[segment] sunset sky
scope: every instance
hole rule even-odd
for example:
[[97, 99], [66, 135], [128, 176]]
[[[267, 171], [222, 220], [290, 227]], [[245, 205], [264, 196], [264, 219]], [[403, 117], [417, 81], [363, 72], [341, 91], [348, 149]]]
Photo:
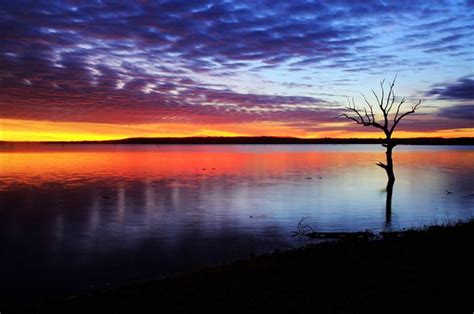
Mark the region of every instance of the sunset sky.
[[379, 90], [379, 80], [391, 80], [398, 73], [395, 95], [407, 98], [407, 109], [420, 98], [423, 102], [418, 111], [401, 122], [396, 137], [426, 136], [460, 137], [474, 134], [474, 1], [419, 1], [415, 0], [383, 1], [369, 0], [360, 2], [349, 0], [323, 1], [144, 1], [2, 1], [0, 8], [0, 96], [1, 140], [84, 140], [170, 136], [225, 136], [380, 137], [379, 130], [360, 127], [341, 117], [350, 96], [362, 107], [361, 91], [375, 104], [371, 89]]

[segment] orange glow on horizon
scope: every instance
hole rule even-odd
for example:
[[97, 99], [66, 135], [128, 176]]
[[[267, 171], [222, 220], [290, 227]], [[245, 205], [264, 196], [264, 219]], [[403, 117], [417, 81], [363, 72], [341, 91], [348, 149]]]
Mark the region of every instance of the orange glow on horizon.
[[[356, 132], [344, 130], [351, 122], [331, 123], [324, 123], [318, 126], [324, 128], [319, 132], [309, 132], [302, 129], [293, 128], [280, 123], [262, 122], [244, 123], [208, 124], [174, 123], [158, 124], [124, 125], [103, 124], [97, 123], [65, 122], [37, 121], [27, 120], [1, 119], [0, 140], [5, 141], [72, 141], [95, 140], [107, 140], [137, 137], [181, 137], [204, 136], [269, 136], [311, 138], [379, 138], [384, 136], [381, 132], [365, 131], [361, 130]], [[432, 132], [415, 132], [399, 131], [395, 132], [395, 137], [401, 138], [420, 137], [474, 137], [474, 128], [439, 130]]]

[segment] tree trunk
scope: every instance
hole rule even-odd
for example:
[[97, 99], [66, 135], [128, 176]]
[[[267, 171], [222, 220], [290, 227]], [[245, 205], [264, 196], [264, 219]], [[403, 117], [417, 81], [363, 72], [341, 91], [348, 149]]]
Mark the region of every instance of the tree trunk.
[[393, 167], [393, 163], [392, 152], [395, 145], [389, 138], [386, 144], [387, 151], [386, 149], [386, 168], [385, 168], [388, 178], [386, 190], [387, 195], [386, 196], [386, 223], [387, 225], [391, 223], [392, 207], [392, 203], [393, 189], [395, 180], [395, 176]]
[[390, 225], [391, 224], [392, 210], [392, 198], [393, 194], [394, 180], [392, 181], [389, 180], [387, 184], [386, 193], [386, 225]]
[[388, 184], [387, 186], [394, 183], [395, 181], [395, 177], [393, 167], [393, 163], [392, 152], [395, 145], [389, 140], [386, 145], [387, 150], [386, 151], [386, 161], [387, 161], [385, 169], [388, 177]]

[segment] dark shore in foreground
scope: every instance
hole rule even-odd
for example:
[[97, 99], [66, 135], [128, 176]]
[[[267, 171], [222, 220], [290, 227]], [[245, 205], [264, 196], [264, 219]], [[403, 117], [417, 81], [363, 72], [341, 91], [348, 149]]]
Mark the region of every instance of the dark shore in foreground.
[[297, 250], [279, 252], [219, 267], [205, 269], [197, 272], [145, 283], [137, 283], [121, 288], [98, 292], [88, 296], [73, 297], [28, 308], [28, 312], [55, 313], [147, 313], [151, 312], [164, 313], [330, 313], [398, 313], [415, 312], [471, 313], [474, 308], [474, 301], [472, 297], [474, 221], [453, 225], [406, 231], [389, 234], [379, 240], [355, 238], [305, 247]]
[[[382, 144], [386, 140], [379, 138], [309, 138], [277, 137], [269, 136], [251, 137], [240, 136], [238, 137], [168, 137], [146, 138], [130, 138], [113, 140], [95, 141], [58, 141], [50, 142], [46, 141], [42, 142], [16, 142], [0, 141], [0, 144], [7, 145], [34, 143], [57, 144], [158, 144], [194, 144], [198, 145], [207, 144], [301, 144]], [[392, 141], [398, 144], [405, 145], [474, 145], [474, 137], [465, 137], [463, 138], [394, 138]]]

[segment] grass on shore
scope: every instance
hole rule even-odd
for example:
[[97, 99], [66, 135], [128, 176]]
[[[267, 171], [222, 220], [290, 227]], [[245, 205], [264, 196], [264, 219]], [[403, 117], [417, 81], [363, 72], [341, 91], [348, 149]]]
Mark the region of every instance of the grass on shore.
[[379, 313], [432, 312], [455, 313], [460, 312], [471, 313], [474, 309], [474, 301], [472, 297], [474, 220], [468, 222], [393, 233], [380, 240], [350, 239], [310, 246], [295, 250], [279, 252], [219, 267], [204, 269], [200, 271], [160, 280], [130, 285], [121, 288], [98, 292], [92, 295], [72, 298], [28, 308], [28, 312], [55, 313], [87, 313], [91, 312], [112, 313], [258, 313], [360, 313], [375, 312]]

